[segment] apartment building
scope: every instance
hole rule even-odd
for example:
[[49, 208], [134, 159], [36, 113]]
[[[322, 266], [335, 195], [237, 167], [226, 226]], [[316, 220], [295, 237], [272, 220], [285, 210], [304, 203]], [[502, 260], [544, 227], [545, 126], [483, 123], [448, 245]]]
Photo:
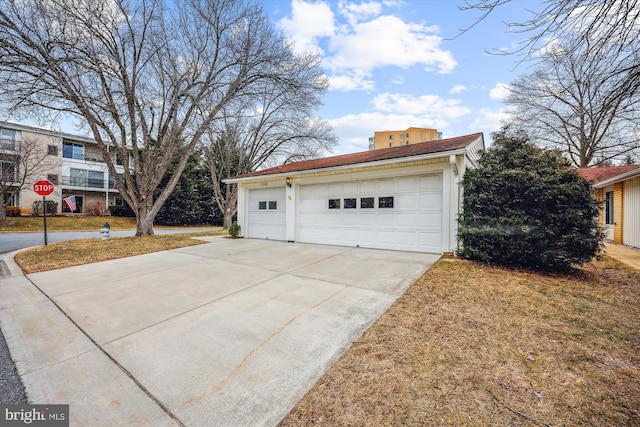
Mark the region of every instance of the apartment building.
[[[58, 202], [58, 214], [83, 214], [87, 205], [99, 201], [107, 207], [124, 203], [114, 187], [113, 178], [103, 160], [102, 153], [94, 139], [14, 123], [0, 122], [0, 149], [5, 155], [0, 168], [14, 168], [16, 178], [19, 177], [19, 172], [11, 161], [10, 153], [15, 152], [17, 156], [22, 146], [29, 145], [37, 150], [39, 158], [44, 158], [44, 164], [34, 176], [30, 176], [29, 183], [9, 200], [9, 205], [18, 206], [22, 215], [31, 215], [34, 202], [43, 200], [33, 190], [33, 182], [45, 178], [54, 184], [56, 190], [46, 199]], [[75, 210], [72, 210], [73, 204], [62, 201], [72, 196], [75, 203]], [[115, 166], [119, 174], [124, 172], [121, 165]], [[10, 195], [2, 194], [5, 199]]]
[[437, 129], [411, 127], [405, 130], [383, 131], [374, 132], [374, 136], [369, 138], [369, 150], [374, 150], [401, 146], [437, 140], [442, 140], [442, 132], [438, 132]]

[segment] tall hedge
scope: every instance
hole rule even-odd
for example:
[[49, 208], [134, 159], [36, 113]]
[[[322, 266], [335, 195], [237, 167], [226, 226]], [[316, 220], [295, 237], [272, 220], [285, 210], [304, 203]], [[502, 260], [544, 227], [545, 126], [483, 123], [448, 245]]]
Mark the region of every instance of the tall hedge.
[[462, 245], [458, 255], [479, 261], [551, 271], [563, 271], [590, 261], [602, 247], [603, 236], [597, 222], [599, 203], [592, 197], [590, 184], [557, 153], [543, 150], [533, 145], [525, 134], [509, 134], [507, 128], [493, 134], [494, 144], [481, 158], [479, 167], [466, 173], [462, 181], [464, 194], [463, 211], [459, 220], [459, 238]]

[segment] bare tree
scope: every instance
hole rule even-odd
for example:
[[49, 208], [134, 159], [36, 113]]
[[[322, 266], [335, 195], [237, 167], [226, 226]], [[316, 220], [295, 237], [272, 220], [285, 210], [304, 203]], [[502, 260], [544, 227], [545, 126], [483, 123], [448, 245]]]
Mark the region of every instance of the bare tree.
[[[223, 226], [228, 229], [237, 210], [237, 186], [233, 184], [223, 184], [222, 179], [244, 174], [269, 166], [318, 157], [329, 150], [336, 144], [337, 140], [329, 124], [323, 120], [311, 118], [311, 112], [320, 104], [320, 96], [327, 88], [326, 79], [319, 74], [309, 75], [307, 67], [296, 72], [287, 73], [290, 77], [297, 76], [296, 91], [288, 90], [288, 86], [272, 85], [265, 87], [247, 102], [233, 110], [225, 110], [222, 119], [214, 123], [205, 142], [205, 153], [214, 185], [214, 195], [219, 208], [224, 215]], [[317, 61], [316, 56], [307, 56], [308, 60]]]
[[46, 168], [46, 163], [47, 153], [38, 142], [30, 139], [19, 140], [0, 141], [0, 194], [2, 197], [2, 204], [0, 208], [0, 222], [6, 222], [6, 209], [13, 197], [23, 189], [34, 183]]
[[605, 162], [621, 161], [627, 156], [636, 152], [640, 146], [640, 112], [637, 108], [640, 95], [630, 58], [621, 58], [616, 52], [609, 50], [591, 51], [589, 43], [571, 49], [560, 43], [547, 49], [534, 72], [523, 75], [511, 84], [511, 92], [504, 102], [514, 108], [510, 122], [525, 129], [529, 135], [542, 144], [563, 152], [576, 167], [584, 167]]
[[[289, 81], [282, 64], [296, 64], [298, 60], [282, 37], [273, 30], [260, 6], [250, 0], [187, 0], [165, 4], [163, 0], [0, 0], [0, 83], [4, 87], [0, 97], [13, 112], [63, 112], [79, 118], [95, 139], [112, 176], [117, 177], [114, 152], [124, 165], [124, 177], [115, 179], [115, 185], [137, 216], [137, 235], [153, 234], [153, 219], [175, 186], [194, 148], [226, 105], [254, 92], [254, 87], [273, 81], [285, 86]], [[155, 199], [153, 194], [173, 160], [178, 164], [167, 184]]]

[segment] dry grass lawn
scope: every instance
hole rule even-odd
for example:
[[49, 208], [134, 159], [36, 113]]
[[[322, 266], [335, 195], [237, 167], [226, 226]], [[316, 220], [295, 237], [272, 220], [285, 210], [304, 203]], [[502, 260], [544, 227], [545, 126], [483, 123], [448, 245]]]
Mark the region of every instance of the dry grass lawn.
[[25, 273], [32, 273], [120, 258], [200, 244], [206, 242], [192, 238], [198, 236], [227, 234], [226, 230], [219, 231], [138, 237], [112, 238], [103, 242], [100, 238], [85, 239], [63, 242], [38, 247], [22, 251], [15, 256], [15, 260]]
[[281, 426], [331, 426], [516, 425], [614, 426], [640, 425], [640, 272], [605, 256], [572, 275], [546, 275], [491, 267], [452, 258], [442, 259], [419, 280], [377, 321], [317, 383], [282, 422]]
[[[47, 216], [47, 231], [95, 231], [101, 228], [105, 221], [108, 221], [112, 229], [125, 230], [136, 229], [136, 222], [135, 218], [112, 217], [78, 216]], [[43, 231], [43, 217], [8, 217], [5, 223], [0, 223], [0, 232], [38, 232]]]

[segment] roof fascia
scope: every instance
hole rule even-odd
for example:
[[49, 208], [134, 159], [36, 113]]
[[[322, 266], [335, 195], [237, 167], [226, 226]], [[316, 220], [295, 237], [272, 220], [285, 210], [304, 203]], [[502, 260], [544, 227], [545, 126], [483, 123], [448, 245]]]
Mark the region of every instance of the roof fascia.
[[321, 172], [338, 172], [358, 168], [378, 166], [383, 166], [423, 160], [429, 160], [438, 158], [442, 158], [448, 162], [449, 156], [454, 155], [462, 155], [466, 153], [466, 148], [454, 150], [411, 156], [401, 157], [390, 159], [364, 162], [338, 166], [309, 169], [298, 171], [284, 172], [273, 174], [260, 175], [251, 177], [239, 178], [230, 178], [222, 180], [225, 183], [237, 183], [257, 181], [261, 181], [267, 179], [274, 179], [290, 177], [296, 177]]

